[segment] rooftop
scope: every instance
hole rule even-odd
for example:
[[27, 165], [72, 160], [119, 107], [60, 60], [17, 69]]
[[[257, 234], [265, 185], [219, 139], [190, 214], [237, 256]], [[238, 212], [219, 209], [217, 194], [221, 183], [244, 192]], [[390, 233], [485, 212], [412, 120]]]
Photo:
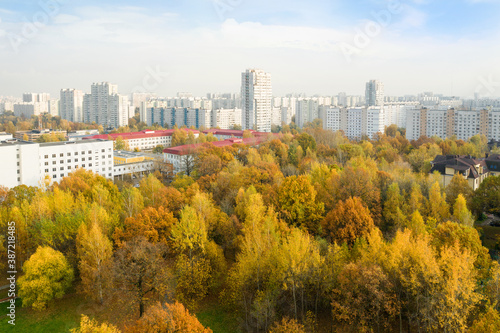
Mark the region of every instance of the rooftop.
[[271, 133], [266, 133], [266, 136], [263, 135], [255, 137], [247, 138], [232, 138], [221, 141], [217, 141], [204, 143], [194, 144], [180, 146], [168, 148], [163, 150], [164, 153], [178, 155], [182, 156], [194, 153], [198, 149], [204, 145], [209, 144], [213, 145], [217, 147], [224, 147], [231, 146], [235, 144], [243, 144], [251, 146], [257, 145], [267, 140], [267, 135]]
[[485, 160], [480, 160], [473, 157], [469, 155], [439, 155], [431, 162], [432, 168], [430, 172], [438, 171], [442, 174], [446, 174], [446, 168], [451, 168], [458, 171], [464, 172], [470, 170], [468, 178], [477, 178], [481, 176], [480, 170], [475, 166], [483, 167], [483, 174], [488, 172], [488, 169]]
[[[118, 137], [122, 137], [125, 140], [136, 139], [157, 137], [172, 136], [175, 130], [171, 129], [168, 130], [145, 130], [138, 132], [117, 133], [96, 135], [90, 136], [83, 140], [92, 139], [116, 140]], [[180, 130], [183, 130], [197, 134], [200, 132], [197, 130], [183, 128]]]

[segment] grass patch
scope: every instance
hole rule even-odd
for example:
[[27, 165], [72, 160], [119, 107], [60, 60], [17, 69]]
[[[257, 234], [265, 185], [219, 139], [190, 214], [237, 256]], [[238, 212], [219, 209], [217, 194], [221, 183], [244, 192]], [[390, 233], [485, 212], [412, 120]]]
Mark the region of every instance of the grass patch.
[[196, 314], [198, 319], [205, 327], [209, 327], [215, 333], [229, 333], [242, 332], [239, 328], [238, 318], [233, 314], [227, 312], [217, 301], [213, 301], [203, 305], [200, 309]]
[[47, 332], [69, 332], [70, 329], [78, 326], [80, 319], [80, 315], [75, 312], [75, 297], [65, 297], [43, 311], [35, 311], [29, 308], [23, 308], [20, 298], [16, 300], [16, 315], [15, 326], [8, 323], [9, 317], [6, 316], [7, 312], [7, 307], [11, 303], [4, 303], [0, 304], [0, 312], [1, 316], [0, 327], [0, 332], [24, 332], [28, 333]]

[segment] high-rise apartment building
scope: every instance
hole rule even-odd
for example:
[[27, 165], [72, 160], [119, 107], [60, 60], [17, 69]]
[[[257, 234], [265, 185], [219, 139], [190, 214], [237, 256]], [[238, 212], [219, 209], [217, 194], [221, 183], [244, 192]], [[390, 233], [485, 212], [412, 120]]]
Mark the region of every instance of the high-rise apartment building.
[[365, 102], [367, 106], [382, 106], [384, 103], [384, 86], [382, 82], [376, 80], [372, 80], [366, 83], [365, 99]]
[[129, 116], [129, 108], [128, 97], [119, 95], [117, 85], [114, 85], [107, 82], [95, 83], [91, 85], [91, 94], [86, 94], [83, 99], [84, 121], [90, 123], [94, 122], [101, 125], [115, 128], [127, 125]]
[[297, 100], [296, 105], [296, 117], [295, 121], [298, 126], [302, 128], [306, 123], [311, 122], [319, 117], [319, 103], [317, 98], [308, 98], [306, 99], [301, 99]]
[[242, 73], [241, 97], [242, 119], [242, 127], [244, 130], [249, 129], [253, 129], [262, 132], [271, 132], [272, 110], [272, 95], [271, 76], [270, 74], [258, 69], [249, 69]]
[[83, 122], [83, 92], [79, 90], [73, 89], [61, 89], [60, 93], [59, 114], [61, 119], [65, 119], [69, 121], [76, 122]]
[[406, 133], [407, 140], [417, 140], [422, 136], [430, 137], [435, 136], [445, 139], [454, 136], [458, 139], [466, 141], [473, 136], [478, 134], [486, 136], [489, 139], [500, 140], [500, 110], [459, 110], [443, 108], [429, 109], [426, 108], [407, 110]]

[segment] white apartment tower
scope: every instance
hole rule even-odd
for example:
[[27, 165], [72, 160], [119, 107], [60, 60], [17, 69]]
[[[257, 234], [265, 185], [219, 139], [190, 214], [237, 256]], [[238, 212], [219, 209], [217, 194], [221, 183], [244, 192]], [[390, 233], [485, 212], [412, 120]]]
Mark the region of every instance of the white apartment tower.
[[84, 121], [90, 123], [94, 122], [101, 125], [116, 128], [127, 125], [129, 116], [128, 97], [119, 95], [117, 85], [114, 85], [107, 82], [95, 83], [91, 86], [91, 95], [85, 95], [83, 101]]
[[72, 122], [83, 122], [83, 92], [79, 90], [73, 89], [62, 89], [60, 92], [60, 99], [59, 114], [61, 119], [65, 119]]
[[242, 101], [242, 126], [243, 130], [252, 129], [262, 132], [271, 132], [272, 104], [272, 95], [271, 76], [270, 74], [258, 69], [247, 69], [242, 75], [241, 97]]
[[372, 80], [366, 83], [365, 100], [365, 102], [367, 106], [383, 106], [384, 102], [384, 86], [382, 82], [376, 80]]

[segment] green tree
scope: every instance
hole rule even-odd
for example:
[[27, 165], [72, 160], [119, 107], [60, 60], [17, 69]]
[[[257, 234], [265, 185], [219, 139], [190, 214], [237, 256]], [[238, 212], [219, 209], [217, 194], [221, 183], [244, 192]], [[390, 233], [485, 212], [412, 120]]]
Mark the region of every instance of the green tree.
[[54, 250], [49, 247], [39, 247], [36, 251], [23, 266], [24, 275], [19, 280], [19, 295], [23, 300], [23, 306], [31, 306], [37, 310], [41, 310], [45, 308], [48, 302], [55, 298], [61, 298], [71, 285], [74, 277], [73, 270], [62, 253]]
[[307, 133], [303, 132], [305, 133], [301, 133], [297, 138], [297, 140], [303, 151], [306, 152], [307, 150], [308, 149], [312, 149], [310, 150], [315, 151], [316, 149], [316, 140], [312, 136]]
[[480, 185], [473, 195], [472, 206], [475, 214], [479, 215], [484, 212], [492, 214], [500, 215], [500, 176], [493, 176], [491, 177], [487, 177]]

